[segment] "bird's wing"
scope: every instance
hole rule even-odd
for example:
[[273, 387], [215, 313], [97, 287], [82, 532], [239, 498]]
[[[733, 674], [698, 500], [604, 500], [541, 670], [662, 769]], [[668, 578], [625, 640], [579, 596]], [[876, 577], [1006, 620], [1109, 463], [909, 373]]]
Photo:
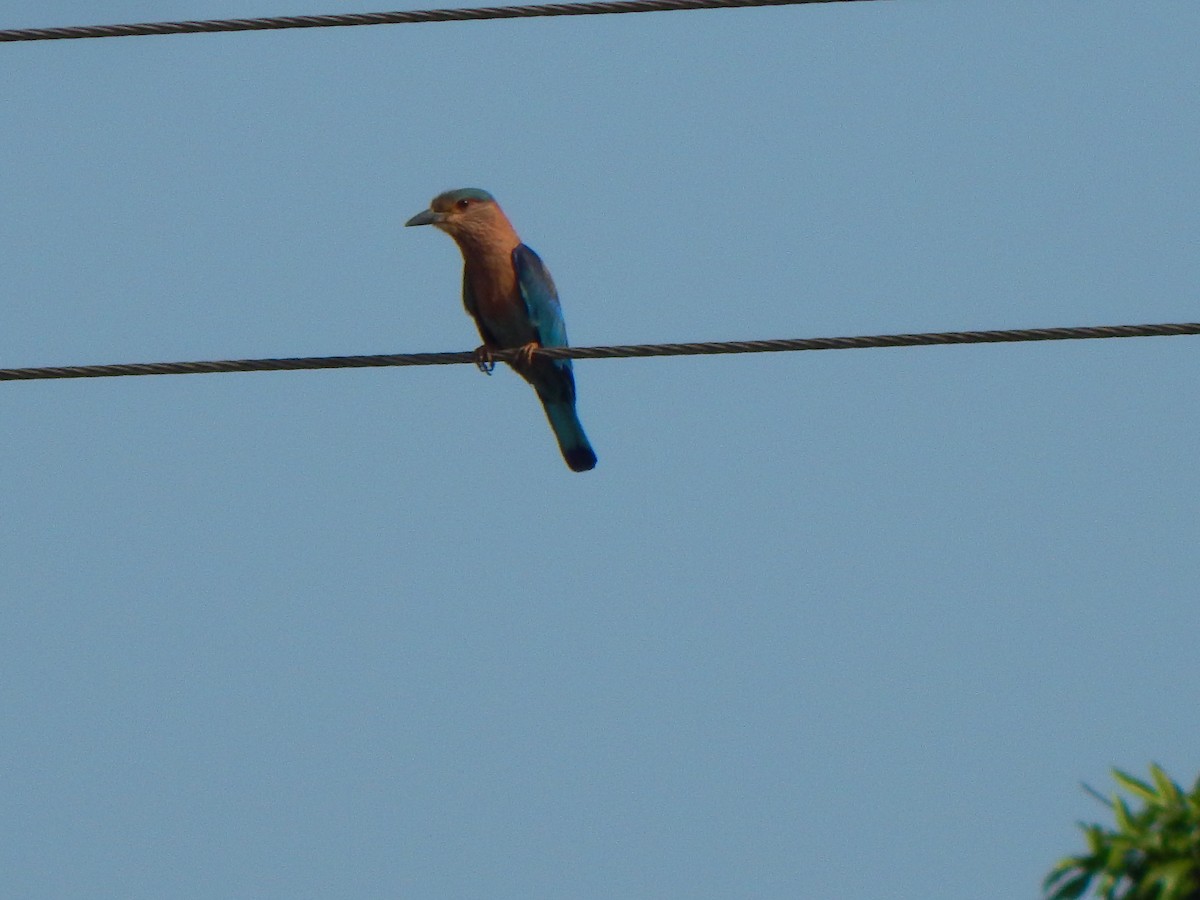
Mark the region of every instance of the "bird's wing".
[[519, 287], [529, 319], [534, 328], [542, 347], [564, 347], [568, 345], [565, 323], [554, 282], [549, 272], [536, 253], [522, 243], [513, 250], [512, 257]]

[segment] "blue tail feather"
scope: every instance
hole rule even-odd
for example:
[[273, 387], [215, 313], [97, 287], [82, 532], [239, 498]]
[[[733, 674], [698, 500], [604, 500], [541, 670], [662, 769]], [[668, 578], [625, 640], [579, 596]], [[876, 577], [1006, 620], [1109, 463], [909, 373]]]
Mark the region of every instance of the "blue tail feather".
[[580, 472], [590, 470], [596, 466], [597, 458], [587, 438], [576, 412], [573, 401], [544, 401], [543, 405], [549, 422], [558, 442], [565, 461], [573, 471]]

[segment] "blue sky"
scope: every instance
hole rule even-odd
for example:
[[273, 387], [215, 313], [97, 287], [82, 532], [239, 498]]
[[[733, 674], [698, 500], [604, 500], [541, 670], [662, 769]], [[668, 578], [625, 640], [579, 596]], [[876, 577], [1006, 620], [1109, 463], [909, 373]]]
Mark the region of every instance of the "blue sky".
[[[1029, 897], [1056, 858], [1083, 846], [1073, 822], [1105, 816], [1078, 781], [1108, 790], [1110, 765], [1141, 772], [1152, 759], [1189, 783], [1196, 773], [1198, 514], [1197, 338], [578, 362], [580, 412], [601, 462], [586, 476], [565, 469], [531, 391], [508, 371], [487, 379], [464, 367], [11, 383], [1, 386], [0, 709], [3, 718], [0, 864], [11, 896], [56, 898]], [[459, 257], [447, 237], [401, 224], [447, 187], [487, 187], [554, 273], [577, 345], [1196, 320], [1200, 235], [1199, 6], [1183, 2], [896, 2], [584, 18], [18, 44], [0, 46], [0, 254], [6, 295], [0, 366], [472, 349], [478, 339], [458, 300]], [[0, 27], [377, 10], [388, 5], [326, 2], [43, 2], [0, 10]]]

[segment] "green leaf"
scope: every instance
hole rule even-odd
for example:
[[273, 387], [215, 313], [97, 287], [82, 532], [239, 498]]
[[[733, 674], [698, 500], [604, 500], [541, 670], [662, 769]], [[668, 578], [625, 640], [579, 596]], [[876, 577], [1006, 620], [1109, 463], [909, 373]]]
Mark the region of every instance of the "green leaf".
[[1142, 889], [1157, 888], [1158, 894], [1151, 893], [1147, 896], [1155, 896], [1160, 900], [1186, 900], [1196, 884], [1192, 876], [1192, 865], [1189, 860], [1183, 859], [1164, 863], [1149, 868], [1142, 881]]
[[1158, 795], [1172, 806], [1180, 804], [1182, 797], [1180, 788], [1175, 784], [1157, 764], [1151, 764], [1150, 771], [1158, 791]]
[[1118, 875], [1126, 871], [1129, 867], [1128, 852], [1128, 846], [1121, 842], [1114, 841], [1109, 847], [1103, 862], [1103, 869], [1107, 874]]
[[1161, 798], [1150, 786], [1119, 769], [1114, 768], [1112, 771], [1114, 779], [1122, 786], [1151, 804], [1161, 805]]
[[1054, 888], [1053, 893], [1048, 894], [1046, 900], [1077, 900], [1087, 889], [1092, 878], [1091, 873], [1081, 872], [1060, 883]]
[[1119, 796], [1114, 796], [1113, 808], [1116, 821], [1120, 829], [1127, 834], [1132, 834], [1137, 830], [1133, 820], [1132, 815], [1124, 799]]
[[1200, 792], [1194, 792], [1185, 797], [1185, 812], [1195, 821], [1200, 822]]
[[1118, 900], [1121, 896], [1118, 892], [1117, 887], [1119, 880], [1108, 874], [1103, 874], [1097, 878], [1096, 889], [1097, 894], [1105, 898], [1105, 900]]
[[1067, 873], [1079, 867], [1080, 860], [1073, 857], [1068, 857], [1059, 861], [1043, 880], [1042, 885], [1043, 890], [1048, 890], [1052, 884]]
[[[1108, 798], [1101, 794], [1085, 782], [1081, 782], [1081, 788], [1104, 805], [1111, 808], [1112, 804]], [[1200, 779], [1198, 779], [1198, 789], [1200, 789]]]

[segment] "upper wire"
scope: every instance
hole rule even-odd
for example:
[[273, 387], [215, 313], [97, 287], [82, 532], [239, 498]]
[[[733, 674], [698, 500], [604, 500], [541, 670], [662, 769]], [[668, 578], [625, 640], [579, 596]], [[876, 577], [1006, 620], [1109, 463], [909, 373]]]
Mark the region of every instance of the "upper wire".
[[0, 31], [0, 42], [20, 42], [96, 38], [336, 27], [562, 16], [575, 16], [729, 8], [862, 2], [869, 0], [599, 0], [592, 2], [403, 11], [232, 19], [14, 29]]

